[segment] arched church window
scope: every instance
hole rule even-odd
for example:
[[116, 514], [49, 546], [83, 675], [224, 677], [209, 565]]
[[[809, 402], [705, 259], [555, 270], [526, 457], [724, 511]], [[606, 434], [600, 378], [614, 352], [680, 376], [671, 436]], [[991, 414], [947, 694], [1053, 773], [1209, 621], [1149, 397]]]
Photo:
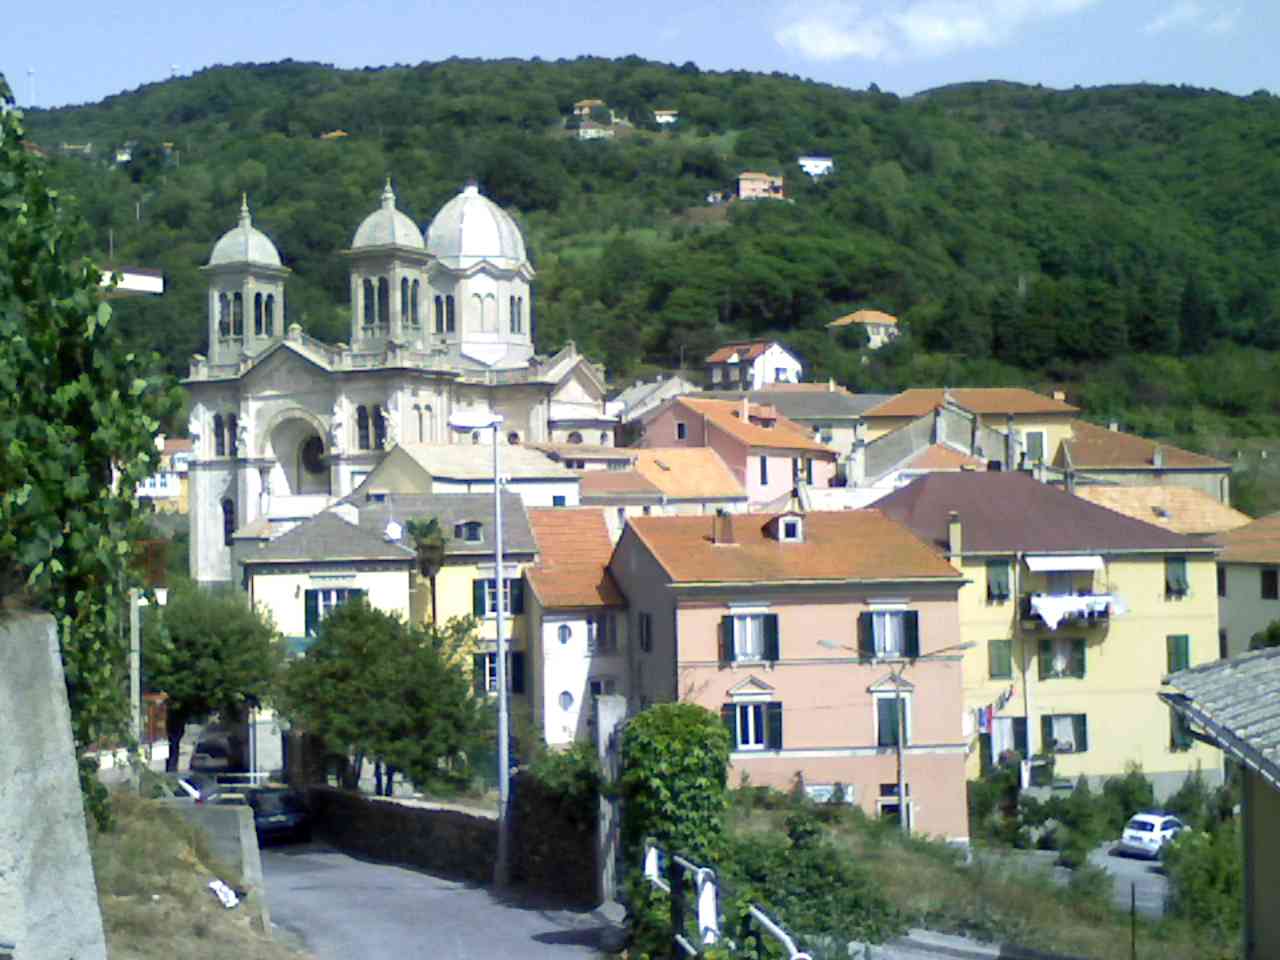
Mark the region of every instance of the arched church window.
[[520, 433], [513, 431], [508, 434], [507, 440], [510, 445], [518, 445], [520, 442]]
[[224, 432], [224, 424], [222, 414], [215, 414], [213, 420], [213, 430], [215, 450], [214, 451], [215, 456], [225, 456], [226, 452], [226, 436]]
[[401, 321], [403, 326], [409, 326], [411, 322], [410, 303], [410, 280], [406, 277], [402, 277], [400, 285], [400, 295]]
[[260, 292], [254, 294], [254, 332], [255, 336], [262, 336], [264, 331], [264, 312], [263, 296]]
[[413, 328], [419, 329], [421, 325], [420, 312], [420, 281], [416, 279], [412, 281], [411, 290], [411, 304], [410, 323]]
[[324, 455], [324, 443], [318, 435], [312, 435], [305, 442], [301, 451], [301, 462], [304, 469], [309, 473], [313, 475], [321, 474], [325, 470]]
[[516, 297], [513, 295], [509, 297], [509, 313], [510, 333], [519, 333], [518, 318], [516, 311]]
[[370, 431], [369, 414], [368, 410], [364, 405], [360, 405], [357, 409], [357, 448], [361, 450], [366, 450], [370, 449]]
[[440, 334], [445, 333], [445, 323], [444, 300], [442, 296], [436, 295], [434, 299], [435, 315], [435, 333]]
[[238, 443], [238, 418], [234, 413], [227, 416], [227, 442], [226, 446], [231, 456], [239, 456]]
[[517, 332], [523, 332], [524, 322], [524, 308], [523, 297], [517, 297], [516, 302], [516, 315], [518, 323], [518, 328]]
[[230, 299], [226, 293], [219, 294], [219, 336], [224, 337], [230, 337]]
[[265, 302], [265, 331], [267, 336], [271, 337], [275, 335], [274, 315], [274, 294], [267, 294]]
[[379, 277], [378, 282], [378, 324], [380, 329], [384, 334], [389, 331], [390, 321], [389, 284], [386, 277]]
[[387, 432], [386, 416], [380, 405], [374, 405], [372, 413], [372, 417], [374, 433], [374, 445], [376, 449], [382, 449], [386, 448]]
[[240, 292], [234, 292], [233, 299], [232, 334], [236, 337], [242, 337], [244, 332], [244, 310], [243, 297]]
[[229, 498], [222, 500], [221, 506], [223, 515], [224, 546], [231, 546], [236, 525], [235, 503]]
[[363, 325], [366, 330], [371, 330], [375, 323], [376, 309], [376, 301], [373, 281], [367, 278], [363, 280]]
[[446, 333], [454, 333], [456, 330], [455, 297], [451, 294], [446, 296]]
[[583, 435], [577, 431], [572, 431], [567, 438], [567, 442], [571, 444], [579, 444], [583, 443]]

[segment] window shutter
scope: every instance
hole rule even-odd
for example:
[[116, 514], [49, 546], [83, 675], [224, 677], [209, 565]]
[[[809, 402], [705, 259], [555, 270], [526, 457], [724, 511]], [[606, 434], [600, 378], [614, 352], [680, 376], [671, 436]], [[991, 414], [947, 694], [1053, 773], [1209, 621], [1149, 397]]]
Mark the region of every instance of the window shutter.
[[776, 702], [766, 704], [766, 748], [777, 750], [782, 749], [783, 724], [782, 710], [783, 704]]
[[1082, 638], [1073, 638], [1071, 642], [1071, 675], [1080, 678], [1084, 678], [1086, 670], [1086, 651], [1085, 640]]
[[1052, 676], [1053, 643], [1052, 638], [1042, 636], [1039, 641], [1039, 679], [1043, 680]]
[[1012, 675], [1011, 646], [1013, 641], [1004, 639], [989, 640], [989, 674], [992, 679], [1009, 679]]
[[858, 647], [860, 656], [865, 659], [874, 659], [875, 653], [872, 614], [868, 612], [863, 612], [858, 615]]
[[486, 659], [484, 654], [473, 654], [472, 658], [473, 664], [473, 684], [474, 690], [477, 695], [483, 695], [486, 691]]
[[727, 615], [721, 617], [719, 631], [719, 658], [721, 663], [727, 663], [733, 661], [733, 617]]
[[511, 609], [509, 612], [513, 615], [524, 614], [524, 582], [522, 577], [510, 579], [511, 589], [510, 593], [511, 601]]
[[737, 725], [737, 709], [735, 704], [727, 704], [722, 707], [722, 718], [729, 733], [731, 749], [736, 748], [739, 744]]
[[1041, 742], [1042, 752], [1047, 753], [1051, 753], [1055, 752], [1056, 741], [1053, 736], [1052, 727], [1052, 717], [1049, 715], [1041, 715]]
[[908, 658], [912, 659], [920, 657], [918, 611], [911, 610], [904, 613], [904, 655]]
[[764, 618], [764, 660], [776, 662], [779, 658], [779, 637], [778, 614], [767, 614]]
[[367, 596], [367, 591], [364, 589], [351, 589], [347, 591], [346, 602], [361, 600], [365, 600]]
[[1169, 594], [1179, 596], [1185, 594], [1188, 590], [1186, 563], [1185, 557], [1167, 557], [1166, 562], [1166, 589]]
[[1190, 749], [1193, 745], [1193, 739], [1186, 721], [1180, 713], [1171, 707], [1170, 711], [1171, 733], [1170, 747], [1176, 751], [1184, 751]]
[[988, 560], [987, 565], [988, 587], [988, 599], [994, 601], [1003, 601], [1008, 599], [1010, 595], [1010, 573], [1008, 561], [1003, 560]]
[[319, 605], [318, 590], [305, 590], [305, 636], [312, 637], [316, 635], [319, 621]]
[[524, 676], [525, 656], [524, 652], [510, 652], [508, 656], [508, 687], [510, 692], [516, 694], [523, 694], [525, 690]]
[[485, 593], [485, 581], [482, 579], [473, 579], [473, 615], [483, 618], [486, 614]]
[[1013, 717], [1012, 724], [1014, 749], [1018, 751], [1025, 758], [1030, 756], [1028, 745], [1027, 719], [1024, 717]]
[[1073, 722], [1076, 745], [1076, 752], [1084, 752], [1088, 750], [1087, 722], [1087, 716], [1083, 714], [1073, 716]]
[[1167, 672], [1173, 673], [1189, 668], [1189, 635], [1172, 635], [1167, 637]]

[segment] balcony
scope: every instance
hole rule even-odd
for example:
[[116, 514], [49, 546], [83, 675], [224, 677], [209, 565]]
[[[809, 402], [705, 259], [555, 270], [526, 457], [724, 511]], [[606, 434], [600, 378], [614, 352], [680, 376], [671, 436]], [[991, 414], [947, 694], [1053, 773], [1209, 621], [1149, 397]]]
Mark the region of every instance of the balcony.
[[1062, 626], [1079, 627], [1107, 626], [1113, 612], [1123, 612], [1119, 598], [1111, 594], [1100, 594], [1082, 592], [1069, 594], [1038, 593], [1022, 596], [1020, 614], [1024, 628], [1036, 630], [1055, 630]]

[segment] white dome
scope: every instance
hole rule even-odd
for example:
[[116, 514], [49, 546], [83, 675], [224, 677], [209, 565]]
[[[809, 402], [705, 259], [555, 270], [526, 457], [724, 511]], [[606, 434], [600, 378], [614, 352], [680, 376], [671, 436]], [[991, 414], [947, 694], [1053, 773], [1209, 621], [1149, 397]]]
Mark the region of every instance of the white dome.
[[220, 238], [213, 248], [208, 265], [252, 263], [277, 267], [281, 266], [280, 256], [274, 244], [264, 233], [252, 226], [246, 198], [242, 198], [239, 223]]
[[388, 180], [381, 198], [381, 208], [367, 216], [357, 230], [351, 245], [352, 250], [371, 247], [398, 246], [422, 250], [424, 246], [422, 236], [417, 226], [409, 216], [396, 209], [394, 193]]
[[469, 183], [461, 193], [445, 204], [430, 224], [426, 236], [426, 249], [447, 267], [455, 269], [467, 269], [481, 261], [489, 261], [501, 267], [515, 269], [527, 262], [524, 240], [514, 220], [496, 204], [482, 195], [475, 183]]

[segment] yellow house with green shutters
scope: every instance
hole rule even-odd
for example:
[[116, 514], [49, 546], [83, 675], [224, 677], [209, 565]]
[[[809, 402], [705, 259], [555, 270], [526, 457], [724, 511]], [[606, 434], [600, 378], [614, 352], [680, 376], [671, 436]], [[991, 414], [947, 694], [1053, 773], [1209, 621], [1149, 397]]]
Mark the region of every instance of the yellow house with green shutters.
[[1156, 695], [1167, 673], [1215, 660], [1219, 654], [1215, 548], [1198, 539], [1180, 535], [1100, 507], [1018, 472], [931, 474], [876, 502], [875, 507], [931, 542], [967, 577], [959, 598], [970, 777], [1013, 752], [1028, 762], [1027, 777], [1035, 781], [1052, 769], [1053, 779], [1100, 778], [1121, 774], [1134, 763], [1154, 782], [1158, 797], [1174, 792], [1190, 772], [1200, 769], [1211, 782], [1220, 776], [1220, 762], [1209, 747], [1194, 742]]

